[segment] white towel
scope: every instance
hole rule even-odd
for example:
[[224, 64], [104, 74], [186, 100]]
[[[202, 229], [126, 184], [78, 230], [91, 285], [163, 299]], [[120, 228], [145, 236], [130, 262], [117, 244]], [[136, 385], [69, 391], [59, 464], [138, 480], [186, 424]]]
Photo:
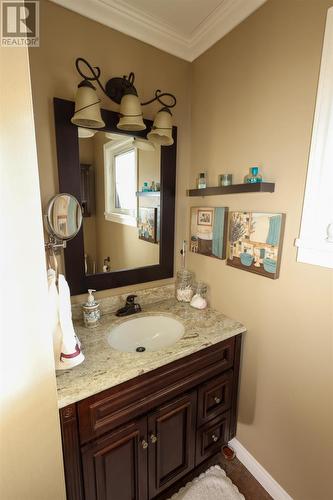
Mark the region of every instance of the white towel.
[[84, 356], [80, 348], [80, 343], [75, 333], [72, 321], [71, 305], [70, 298], [70, 293], [68, 285], [63, 275], [59, 275], [58, 280], [58, 290], [56, 284], [56, 272], [52, 269], [48, 269], [48, 276], [49, 298], [49, 309], [53, 332], [53, 341], [55, 365], [56, 370], [62, 370], [72, 368], [76, 366], [84, 361]]

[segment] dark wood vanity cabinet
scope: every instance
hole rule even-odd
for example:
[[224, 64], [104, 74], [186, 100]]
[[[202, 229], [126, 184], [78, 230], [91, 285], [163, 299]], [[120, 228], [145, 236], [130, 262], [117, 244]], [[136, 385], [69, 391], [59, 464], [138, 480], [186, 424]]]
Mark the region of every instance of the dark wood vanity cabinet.
[[161, 406], [154, 412], [148, 416], [148, 437], [150, 445], [149, 452], [149, 468], [148, 472], [149, 482], [149, 498], [153, 498], [194, 468], [194, 464], [195, 436], [196, 432], [196, 403], [197, 396], [195, 391]]
[[172, 485], [186, 483], [188, 475], [195, 472], [195, 468], [220, 451], [222, 445], [235, 436], [237, 416], [237, 398], [241, 334], [231, 338], [152, 371], [60, 410], [67, 495], [67, 500], [147, 500], [164, 498]]
[[147, 417], [142, 418], [132, 422], [86, 445], [82, 450], [82, 460], [85, 498], [97, 500], [115, 499], [120, 500], [130, 499], [147, 500], [147, 451], [148, 447], [147, 438]]

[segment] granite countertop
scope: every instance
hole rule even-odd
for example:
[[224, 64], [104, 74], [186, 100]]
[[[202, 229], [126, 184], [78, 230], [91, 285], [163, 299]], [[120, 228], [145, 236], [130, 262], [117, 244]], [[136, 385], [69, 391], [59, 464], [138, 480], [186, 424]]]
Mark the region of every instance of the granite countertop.
[[166, 313], [173, 316], [184, 324], [185, 328], [184, 336], [172, 346], [153, 352], [134, 353], [120, 352], [110, 347], [107, 340], [108, 333], [113, 325], [121, 320], [113, 314], [102, 315], [100, 325], [93, 329], [86, 329], [80, 320], [74, 322], [75, 330], [81, 342], [85, 360], [82, 364], [70, 370], [57, 371], [58, 404], [60, 408], [81, 400], [171, 362], [229, 338], [247, 330], [242, 324], [210, 308], [201, 311], [193, 308], [188, 304], [177, 302], [174, 298], [143, 306], [142, 314]]

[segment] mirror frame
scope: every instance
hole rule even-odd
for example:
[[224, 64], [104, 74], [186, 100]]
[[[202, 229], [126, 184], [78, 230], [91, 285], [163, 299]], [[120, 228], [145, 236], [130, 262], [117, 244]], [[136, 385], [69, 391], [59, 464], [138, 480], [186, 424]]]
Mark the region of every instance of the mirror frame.
[[[173, 133], [174, 145], [161, 147], [161, 176], [160, 180], [161, 190], [160, 198], [161, 216], [160, 227], [159, 264], [148, 266], [91, 275], [86, 275], [84, 269], [84, 254], [83, 225], [74, 239], [69, 241], [64, 253], [66, 276], [72, 295], [84, 293], [89, 289], [104, 290], [169, 278], [173, 277], [174, 257], [175, 203], [176, 173], [177, 127], [173, 126]], [[54, 110], [59, 186], [60, 192], [64, 192], [74, 195], [81, 205], [79, 142], [77, 127], [71, 123], [75, 105], [73, 101], [58, 98], [54, 98]], [[116, 126], [119, 119], [118, 113], [101, 108], [101, 114], [106, 126], [98, 131], [115, 132], [145, 138], [154, 123], [150, 120], [143, 119], [147, 130], [137, 132], [119, 131]]]

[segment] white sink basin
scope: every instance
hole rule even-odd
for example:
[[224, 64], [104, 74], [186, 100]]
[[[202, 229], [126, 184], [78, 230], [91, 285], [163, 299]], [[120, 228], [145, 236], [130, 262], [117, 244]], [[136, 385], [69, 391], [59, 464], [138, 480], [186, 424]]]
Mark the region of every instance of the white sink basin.
[[132, 317], [113, 327], [108, 337], [108, 341], [111, 347], [119, 351], [126, 352], [145, 352], [157, 351], [170, 346], [177, 342], [184, 335], [184, 327], [182, 323], [169, 315], [155, 315]]

